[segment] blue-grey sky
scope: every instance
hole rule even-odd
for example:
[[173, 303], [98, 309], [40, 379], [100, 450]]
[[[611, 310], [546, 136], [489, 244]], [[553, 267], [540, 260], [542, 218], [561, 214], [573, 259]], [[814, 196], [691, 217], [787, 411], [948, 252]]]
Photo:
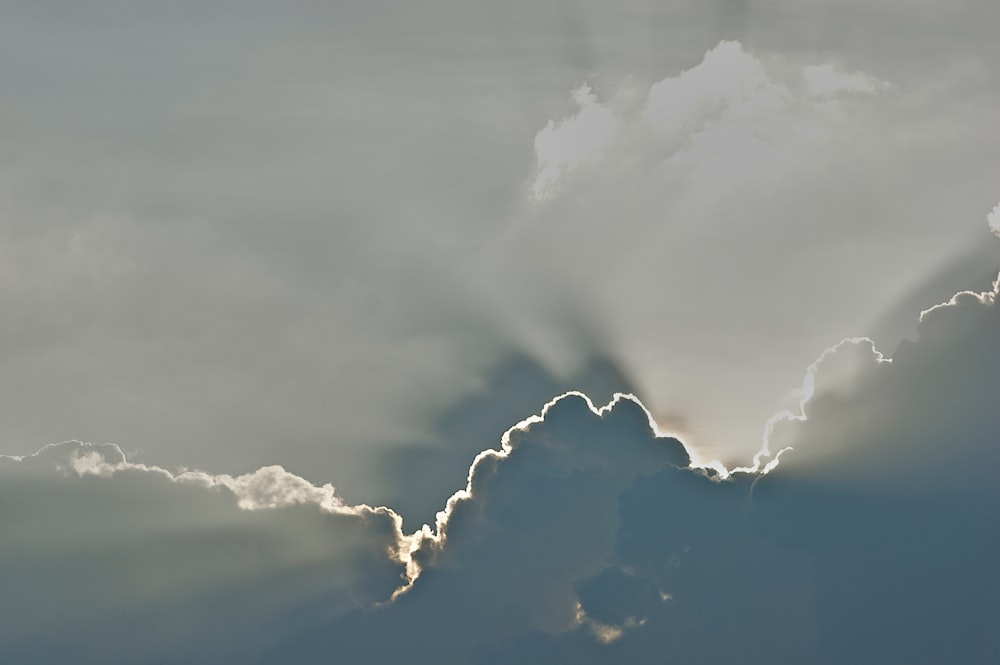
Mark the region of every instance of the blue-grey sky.
[[[755, 633], [798, 621], [798, 637], [770, 654], [774, 662], [877, 662], [885, 641], [941, 619], [910, 611], [906, 594], [869, 604], [864, 591], [904, 582], [882, 564], [911, 550], [920, 528], [942, 528], [970, 510], [942, 539], [979, 541], [970, 497], [987, 497], [994, 421], [995, 286], [1000, 260], [1000, 76], [999, 9], [978, 0], [910, 2], [469, 2], [11, 2], [0, 5], [0, 307], [0, 365], [3, 574], [22, 602], [3, 601], [0, 657], [95, 662], [248, 658], [387, 662], [408, 652], [418, 662], [632, 662], [670, 636], [685, 661], [697, 660], [698, 637], [726, 632], [715, 658], [732, 657]], [[570, 389], [583, 391], [600, 407], [616, 392], [634, 393], [602, 420], [578, 404], [525, 427], [509, 457], [476, 454], [499, 446], [502, 433]], [[985, 585], [937, 633], [941, 644], [962, 638], [974, 663], [995, 647], [988, 618], [978, 632], [959, 621], [985, 611], [993, 587]], [[739, 474], [726, 483], [676, 465], [748, 465], [767, 442], [771, 475]], [[900, 607], [899, 626], [872, 637], [848, 615], [852, 601], [884, 612]], [[946, 554], [933, 547], [898, 570], [959, 566], [967, 547]], [[826, 542], [843, 537], [869, 542], [878, 566]], [[849, 530], [843, 523], [869, 503], [875, 519]], [[944, 577], [929, 584], [942, 602], [957, 602]], [[918, 656], [939, 653], [930, 635], [909, 645]], [[874, 531], [878, 519], [901, 522], [899, 538]], [[836, 576], [862, 576], [853, 601]], [[685, 506], [665, 517], [649, 508], [657, 500]], [[882, 502], [889, 487], [919, 509]], [[775, 599], [759, 613], [753, 601], [770, 588]], [[850, 649], [830, 642], [839, 633], [855, 636]], [[468, 482], [474, 496], [445, 501]], [[702, 558], [683, 548], [723, 548]], [[736, 596], [723, 612], [723, 582]], [[984, 563], [969, 551], [967, 571]]]

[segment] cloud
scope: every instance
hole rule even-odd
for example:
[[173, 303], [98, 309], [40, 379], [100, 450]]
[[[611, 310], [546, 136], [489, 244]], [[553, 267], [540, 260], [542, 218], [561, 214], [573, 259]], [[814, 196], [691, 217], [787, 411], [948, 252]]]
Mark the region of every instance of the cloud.
[[[787, 401], [783, 390], [831, 339], [869, 333], [868, 319], [951, 256], [983, 241], [964, 224], [995, 203], [995, 38], [982, 32], [997, 9], [971, 1], [947, 16], [926, 7], [887, 5], [876, 19], [854, 0], [812, 7], [685, 2], [673, 8], [641, 0], [618, 12], [596, 3], [539, 2], [500, 9], [482, 1], [420, 9], [392, 0], [385, 9], [287, 9], [223, 0], [210, 16], [141, 0], [127, 16], [108, 0], [97, 0], [88, 20], [73, 20], [61, 5], [3, 7], [0, 23], [11, 56], [0, 65], [12, 104], [0, 123], [10, 145], [0, 161], [0, 303], [7, 315], [0, 396], [11, 408], [0, 436], [18, 454], [67, 438], [134, 442], [136, 461], [245, 472], [278, 462], [299, 475], [332, 478], [355, 499], [379, 504], [397, 489], [364, 472], [385, 452], [437, 439], [436, 422], [514, 355], [529, 355], [562, 381], [553, 394], [573, 389], [572, 374], [594, 356], [613, 358], [636, 376], [633, 388], [662, 420], [740, 463], [756, 448], [758, 422]], [[803, 80], [809, 66], [836, 78], [836, 94], [813, 95]], [[544, 170], [558, 193], [540, 206], [532, 187]], [[895, 84], [868, 94], [849, 91], [870, 78]], [[853, 273], [829, 277], [848, 259]], [[767, 346], [786, 329], [790, 344]]]
[[[404, 536], [401, 521], [392, 509], [346, 504], [330, 485], [316, 486], [274, 465], [238, 476], [166, 469], [129, 461], [118, 446], [69, 442], [48, 446], [34, 455], [0, 457], [4, 505], [11, 506], [0, 568], [6, 588], [27, 600], [5, 614], [6, 658], [63, 657], [84, 645], [78, 660], [112, 662], [159, 657], [208, 660], [275, 651], [301, 653], [299, 645], [335, 639], [339, 653], [384, 653], [406, 648], [406, 641], [383, 632], [404, 616], [408, 631], [424, 631], [431, 640], [456, 612], [477, 623], [461, 639], [443, 640], [433, 659], [457, 657], [479, 641], [536, 627], [566, 629], [583, 623], [608, 642], [620, 629], [576, 610], [575, 581], [599, 570], [614, 541], [614, 498], [636, 475], [667, 465], [687, 466], [687, 455], [681, 443], [655, 432], [648, 412], [633, 398], [620, 395], [600, 410], [579, 393], [554, 398], [540, 413], [508, 429], [498, 450], [483, 451], [471, 466], [467, 487], [453, 495], [435, 525]], [[42, 632], [53, 635], [43, 646]]]
[[[292, 662], [307, 662], [320, 653], [364, 654], [370, 662], [389, 662], [404, 657], [411, 662], [466, 662], [476, 646], [534, 630], [561, 632], [585, 629], [607, 643], [641, 623], [641, 616], [617, 626], [600, 613], [590, 617], [582, 605], [575, 584], [601, 571], [613, 552], [617, 527], [616, 499], [638, 477], [665, 468], [687, 468], [689, 460], [682, 443], [655, 430], [648, 413], [633, 397], [618, 395], [610, 404], [598, 409], [583, 394], [567, 394], [551, 400], [540, 412], [507, 430], [499, 449], [483, 451], [470, 468], [467, 486], [450, 498], [433, 531], [427, 526], [415, 539], [413, 556], [424, 570], [411, 587], [388, 605], [293, 639], [269, 657]], [[712, 483], [699, 474], [699, 482]]]
[[994, 234], [1000, 235], [1000, 204], [997, 204], [987, 216], [987, 222], [990, 229]]
[[[644, 93], [628, 89], [608, 104], [602, 104], [589, 85], [577, 89], [573, 97], [580, 110], [557, 125], [551, 122], [536, 135], [535, 148], [539, 171], [533, 189], [540, 198], [552, 198], [559, 177], [568, 177], [582, 163], [599, 164], [603, 158], [642, 160], [637, 164], [647, 168], [658, 162], [667, 167], [675, 161], [698, 170], [712, 166], [700, 151], [710, 150], [715, 158], [732, 159], [745, 154], [746, 145], [733, 140], [758, 133], [762, 152], [745, 157], [769, 156], [781, 136], [774, 132], [793, 133], [820, 129], [803, 123], [823, 120], [822, 103], [836, 97], [848, 98], [859, 93], [873, 95], [889, 85], [863, 72], [845, 72], [837, 65], [828, 63], [798, 67], [802, 83], [790, 77], [786, 80], [773, 70], [794, 66], [791, 62], [770, 67], [736, 41], [724, 41], [706, 52], [700, 64], [652, 84]], [[771, 125], [770, 117], [794, 117], [800, 124]], [[746, 173], [739, 169], [730, 175], [746, 177]], [[807, 135], [794, 137], [807, 140]]]
[[387, 509], [345, 505], [329, 485], [318, 488], [276, 466], [240, 476], [215, 475], [194, 471], [178, 473], [127, 461], [118, 446], [69, 442], [50, 446], [31, 456], [0, 458], [0, 502], [4, 507], [0, 576], [7, 600], [0, 611], [0, 653], [5, 661], [137, 662], [160, 659], [207, 663], [220, 658], [249, 658], [295, 626], [322, 625], [357, 608], [386, 600], [405, 574], [399, 519]]
[[407, 534], [393, 510], [345, 503], [330, 485], [317, 486], [276, 466], [237, 476], [165, 469], [129, 462], [117, 446], [63, 443], [29, 456], [0, 458], [1, 489], [8, 516], [0, 576], [24, 601], [4, 614], [7, 656], [17, 659], [74, 655], [77, 661], [124, 662], [156, 654], [188, 661], [241, 658], [253, 662], [311, 662], [330, 657], [378, 663], [633, 662], [667, 651], [680, 661], [729, 662], [750, 652], [766, 662], [884, 662], [889, 656], [930, 664], [947, 656], [978, 663], [1000, 648], [989, 609], [1000, 591], [991, 573], [997, 537], [987, 525], [997, 496], [992, 470], [995, 465], [996, 298], [997, 288], [984, 293], [965, 292], [922, 314], [917, 340], [900, 345], [889, 361], [867, 339], [849, 339], [828, 349], [808, 369], [800, 395], [801, 413], [780, 414], [770, 422], [771, 446], [789, 445], [765, 475], [748, 470], [727, 475], [694, 467], [684, 443], [662, 431], [640, 401], [620, 394], [600, 409], [581, 393], [562, 394], [503, 434], [499, 447], [479, 453], [469, 470], [466, 485], [452, 496], [434, 524]]
[[[570, 115], [539, 130], [533, 189], [547, 194], [527, 207], [501, 246], [481, 290], [494, 296], [497, 327], [554, 368], [569, 365], [589, 348], [616, 360], [633, 381], [633, 388], [660, 420], [680, 432], [706, 458], [718, 457], [730, 466], [745, 464], [760, 444], [754, 433], [770, 413], [796, 405], [786, 388], [831, 340], [871, 333], [872, 321], [941, 266], [984, 246], [981, 230], [971, 222], [982, 213], [971, 202], [994, 198], [995, 185], [971, 172], [961, 183], [943, 168], [942, 154], [954, 149], [990, 172], [975, 147], [986, 128], [964, 134], [966, 111], [932, 84], [894, 84], [839, 57], [769, 52], [728, 39], [707, 50], [700, 60], [664, 78], [588, 85]], [[558, 132], [581, 131], [598, 117], [602, 123], [560, 169], [545, 143]], [[890, 347], [913, 328], [909, 317], [907, 327], [879, 333], [877, 344]], [[518, 270], [510, 271], [510, 257], [517, 257]]]
[[467, 477], [469, 465], [481, 451], [495, 445], [514, 422], [520, 421], [526, 413], [534, 412], [554, 395], [564, 393], [567, 384], [588, 395], [597, 403], [607, 403], [615, 393], [632, 393], [630, 381], [612, 359], [596, 358], [567, 378], [552, 374], [537, 358], [513, 355], [489, 374], [489, 379], [468, 396], [451, 407], [433, 424], [436, 439], [423, 446], [411, 443], [386, 450], [372, 467], [364, 469], [365, 475], [380, 478], [390, 489], [382, 503], [392, 506], [410, 524], [434, 523], [436, 514], [456, 489], [456, 480]]
[[916, 491], [979, 491], [997, 461], [993, 433], [1000, 424], [991, 405], [994, 396], [993, 379], [1000, 361], [995, 350], [998, 326], [997, 283], [985, 292], [962, 291], [944, 303], [921, 313], [916, 341], [902, 341], [889, 363], [870, 343], [843, 344], [830, 350], [817, 364], [808, 402], [804, 404], [803, 417], [778, 422], [771, 437], [773, 445], [794, 447], [781, 464], [822, 482], [843, 482]]
[[539, 172], [532, 187], [535, 197], [543, 200], [555, 196], [558, 179], [571, 172], [581, 164], [598, 160], [604, 147], [612, 138], [617, 128], [618, 121], [610, 109], [599, 104], [596, 96], [588, 85], [584, 85], [573, 92], [572, 99], [579, 109], [574, 115], [564, 119], [557, 124], [551, 121], [535, 137], [535, 151], [539, 166]]
[[[891, 361], [877, 352], [869, 339], [850, 339], [831, 347], [807, 370], [799, 415], [781, 414], [772, 421], [772, 437], [793, 444], [767, 474], [737, 473], [725, 478], [691, 468], [681, 442], [662, 436], [641, 404], [625, 396], [599, 410], [581, 395], [564, 395], [507, 432], [499, 450], [483, 452], [471, 469], [467, 488], [454, 496], [416, 553], [425, 572], [396, 603], [293, 641], [274, 654], [299, 663], [338, 647], [346, 653], [364, 653], [374, 661], [603, 663], [640, 662], [651, 653], [669, 653], [682, 662], [725, 663], [748, 655], [769, 662], [881, 662], [898, 656], [915, 663], [936, 663], [947, 654], [971, 662], [983, 661], [999, 647], [988, 609], [998, 589], [989, 574], [997, 535], [983, 526], [998, 495], [992, 477], [995, 391], [989, 377], [996, 376], [995, 292], [964, 294], [922, 316], [919, 339], [901, 345]], [[973, 357], [981, 369], [970, 373]]]
[[[0, 583], [10, 601], [0, 608], [1, 658], [13, 661], [259, 660], [629, 662], [669, 653], [680, 661], [854, 662], [997, 661], [992, 521], [993, 308], [982, 295], [964, 294], [924, 315], [919, 340], [881, 357], [896, 344], [879, 334], [838, 345], [811, 367], [801, 392], [785, 392], [830, 341], [873, 332], [870, 323], [946, 264], [990, 245], [981, 214], [997, 201], [997, 4], [961, 0], [945, 13], [931, 3], [768, 3], [525, 3], [400, 3], [352, 8], [220, 1], [211, 12], [138, 0], [131, 11], [97, 0], [84, 17], [57, 3], [10, 3], [0, 8], [6, 107], [0, 119], [0, 260], [2, 448], [22, 455], [0, 459]], [[624, 397], [602, 414], [574, 393], [509, 433], [508, 449], [483, 454], [433, 530], [408, 523], [462, 481], [470, 457], [549, 396], [570, 390], [592, 357], [607, 358], [645, 405]], [[543, 369], [510, 390], [523, 396], [496, 427], [449, 427], [449, 418], [511, 362], [525, 357]], [[767, 477], [688, 470], [687, 458], [745, 464], [758, 448], [765, 415], [785, 408], [768, 435], [771, 451], [785, 450]], [[371, 473], [372, 460], [436, 444], [435, 482]], [[66, 437], [127, 442], [128, 448], [66, 444], [27, 453]], [[692, 448], [658, 434], [649, 413]], [[172, 471], [181, 464], [227, 472]]]

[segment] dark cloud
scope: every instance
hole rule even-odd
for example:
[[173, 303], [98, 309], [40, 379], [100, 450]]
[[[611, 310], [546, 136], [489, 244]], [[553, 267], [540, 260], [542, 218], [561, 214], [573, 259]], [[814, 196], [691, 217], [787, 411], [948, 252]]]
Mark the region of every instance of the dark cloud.
[[915, 337], [917, 322], [912, 313], [925, 310], [948, 300], [956, 292], [962, 290], [985, 291], [990, 289], [1000, 269], [1000, 259], [993, 244], [989, 242], [984, 231], [976, 245], [961, 256], [946, 262], [923, 280], [903, 292], [895, 302], [878, 315], [869, 325], [870, 336], [879, 348], [894, 349], [902, 340]]
[[1000, 421], [995, 403], [1000, 356], [996, 351], [1000, 335], [1000, 309], [996, 305], [996, 284], [988, 292], [960, 292], [945, 304], [924, 311], [917, 329], [918, 339], [901, 341], [890, 362], [879, 362], [870, 342], [848, 345], [829, 355], [817, 368], [814, 395], [805, 408], [805, 419], [779, 423], [772, 438], [772, 450], [792, 445], [785, 467], [814, 478], [815, 482], [856, 483], [872, 487], [891, 487], [897, 490], [981, 492], [999, 459], [995, 437]]
[[[917, 340], [900, 345], [890, 363], [861, 339], [834, 346], [810, 370], [811, 387], [801, 417], [776, 420], [771, 440], [794, 444], [769, 473], [718, 474], [692, 467], [683, 442], [660, 433], [642, 404], [620, 394], [601, 410], [579, 393], [566, 394], [504, 433], [499, 448], [480, 452], [469, 471], [467, 486], [449, 499], [435, 526], [406, 535], [393, 511], [344, 503], [329, 486], [317, 487], [275, 466], [237, 477], [190, 472], [176, 474], [127, 462], [118, 447], [60, 444], [27, 459], [0, 459], [8, 529], [0, 575], [22, 601], [6, 607], [7, 654], [16, 660], [72, 656], [78, 662], [123, 662], [153, 654], [190, 661], [240, 657], [251, 662], [642, 663], [666, 653], [679, 662], [720, 663], [749, 658], [763, 662], [884, 663], [992, 662], [1000, 653], [996, 618], [1000, 584], [991, 572], [1000, 538], [991, 526], [998, 493], [994, 482], [996, 418], [997, 312], [995, 291], [960, 294], [923, 315]], [[406, 561], [412, 584], [400, 579]], [[845, 445], [823, 452], [832, 439]]]
[[[379, 478], [384, 491], [367, 493], [378, 495], [373, 500], [380, 504], [393, 506], [411, 528], [425, 522], [433, 523], [435, 514], [459, 485], [475, 455], [496, 443], [512, 423], [531, 413], [552, 396], [574, 389], [585, 393], [597, 403], [608, 403], [615, 392], [632, 393], [631, 383], [614, 360], [596, 358], [568, 376], [556, 374], [537, 360], [522, 354], [512, 354], [487, 374], [482, 384], [435, 419], [431, 428], [432, 435], [426, 443], [412, 442], [387, 448], [370, 468], [366, 468], [363, 477]], [[356, 496], [353, 483], [339, 485], [348, 495]]]
[[[963, 294], [922, 317], [919, 340], [902, 345], [891, 362], [879, 360], [864, 341], [848, 342], [827, 353], [815, 369], [815, 392], [805, 405], [806, 420], [781, 421], [774, 431], [795, 430], [802, 442], [769, 475], [738, 474], [723, 482], [687, 468], [678, 442], [656, 438], [643, 411], [625, 400], [598, 419], [577, 396], [549, 404], [543, 421], [511, 431], [509, 453], [481, 457], [471, 473], [470, 494], [451, 504], [443, 548], [424, 560], [428, 568], [406, 596], [375, 614], [357, 615], [323, 633], [291, 642], [281, 656], [306, 661], [320, 653], [366, 654], [374, 661], [580, 663], [644, 662], [666, 652], [679, 662], [719, 663], [750, 658], [764, 662], [879, 663], [900, 659], [911, 663], [990, 662], [998, 653], [996, 602], [1000, 588], [989, 571], [1000, 537], [988, 526], [997, 494], [991, 471], [996, 423], [986, 403], [996, 399], [996, 310], [990, 294]], [[821, 467], [809, 466], [810, 432], [827, 430], [853, 443], [825, 456]], [[885, 466], [864, 466], [882, 459], [910, 458]], [[832, 364], [849, 360], [847, 371], [832, 372]]]
[[221, 658], [246, 658], [280, 638], [292, 626], [322, 625], [363, 606], [386, 599], [399, 584], [405, 566], [392, 556], [399, 548], [399, 525], [391, 511], [342, 506], [330, 487], [317, 488], [275, 466], [240, 477], [195, 473], [175, 474], [126, 462], [118, 447], [69, 443], [54, 445], [20, 461], [0, 457], [0, 501], [4, 546], [0, 550], [0, 578], [5, 600], [0, 605], [0, 659], [9, 662], [217, 662]]
[[632, 399], [620, 399], [600, 415], [583, 396], [572, 394], [549, 403], [542, 415], [508, 431], [503, 448], [481, 454], [470, 471], [467, 491], [454, 496], [440, 519], [437, 537], [426, 539], [414, 555], [425, 566], [420, 578], [394, 604], [295, 639], [272, 657], [287, 661], [308, 662], [321, 653], [337, 653], [381, 663], [403, 658], [412, 662], [465, 662], [476, 645], [536, 629], [559, 632], [579, 627], [576, 583], [600, 572], [613, 552], [618, 523], [616, 498], [639, 476], [666, 467], [687, 467], [687, 454], [676, 439], [658, 438], [650, 428], [648, 413]]

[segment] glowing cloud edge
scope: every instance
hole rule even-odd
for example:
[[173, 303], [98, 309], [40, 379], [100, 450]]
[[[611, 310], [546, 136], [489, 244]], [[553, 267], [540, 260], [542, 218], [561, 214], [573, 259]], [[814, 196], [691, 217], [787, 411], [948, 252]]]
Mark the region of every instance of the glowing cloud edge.
[[[385, 602], [390, 603], [409, 591], [426, 566], [433, 565], [433, 558], [447, 545], [449, 520], [459, 503], [476, 498], [473, 483], [479, 465], [489, 459], [505, 459], [514, 450], [510, 437], [545, 421], [546, 415], [565, 398], [580, 398], [599, 419], [609, 415], [620, 402], [630, 401], [644, 412], [650, 430], [656, 439], [674, 439], [682, 445], [689, 458], [688, 470], [703, 473], [713, 481], [724, 482], [736, 474], [756, 475], [758, 479], [776, 469], [783, 454], [794, 448], [784, 447], [771, 454], [770, 438], [779, 422], [807, 420], [807, 405], [816, 393], [816, 375], [825, 360], [847, 345], [868, 345], [876, 364], [891, 363], [892, 359], [881, 353], [870, 337], [848, 337], [827, 348], [807, 367], [799, 393], [798, 412], [784, 410], [774, 414], [765, 423], [760, 448], [749, 465], [730, 469], [717, 460], [704, 460], [678, 434], [661, 429], [651, 413], [637, 396], [629, 393], [615, 393], [609, 402], [599, 407], [583, 391], [568, 391], [549, 400], [541, 410], [508, 428], [501, 437], [499, 449], [486, 449], [476, 455], [469, 467], [465, 487], [454, 492], [436, 515], [434, 528], [425, 523], [411, 534], [403, 532], [403, 518], [390, 507], [344, 503], [331, 483], [318, 486], [278, 465], [266, 466], [244, 475], [213, 474], [197, 470], [171, 471], [159, 466], [130, 462], [121, 447], [113, 443], [96, 444], [74, 440], [48, 444], [29, 455], [0, 455], [0, 461], [19, 463], [63, 446], [77, 446], [69, 458], [69, 469], [56, 467], [82, 476], [109, 478], [122, 471], [136, 471], [158, 475], [174, 483], [231, 492], [240, 510], [264, 510], [299, 504], [313, 504], [326, 513], [363, 517], [376, 515], [390, 517], [395, 527], [395, 546], [386, 552], [389, 558], [405, 567], [403, 582]], [[971, 302], [987, 306], [995, 304], [1000, 294], [999, 274], [991, 290], [982, 292], [960, 291], [947, 301], [920, 312], [920, 322], [933, 312]], [[119, 460], [110, 462], [102, 452], [111, 452]]]

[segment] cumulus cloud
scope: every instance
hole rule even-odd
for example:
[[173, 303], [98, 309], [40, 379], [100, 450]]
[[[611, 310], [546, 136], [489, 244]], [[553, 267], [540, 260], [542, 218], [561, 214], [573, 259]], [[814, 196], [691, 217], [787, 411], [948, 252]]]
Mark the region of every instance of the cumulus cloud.
[[[408, 647], [404, 636], [385, 631], [404, 616], [408, 631], [442, 641], [429, 662], [459, 658], [480, 641], [539, 627], [560, 631], [584, 624], [606, 642], [640, 620], [626, 621], [623, 628], [588, 617], [579, 605], [573, 583], [599, 570], [614, 541], [614, 499], [635, 476], [663, 466], [687, 466], [687, 455], [681, 443], [655, 432], [649, 414], [634, 398], [620, 395], [600, 410], [580, 393], [553, 399], [540, 413], [507, 430], [499, 449], [482, 452], [470, 467], [467, 486], [450, 499], [435, 525], [404, 536], [401, 519], [390, 509], [346, 504], [330, 485], [316, 486], [276, 465], [238, 476], [191, 471], [176, 472], [129, 461], [118, 446], [70, 442], [48, 446], [34, 455], [0, 457], [4, 503], [13, 509], [2, 556], [5, 585], [27, 599], [5, 618], [5, 654], [11, 658], [62, 657], [84, 644], [84, 661], [120, 662], [142, 656], [203, 660], [262, 652], [316, 655], [301, 646], [334, 639], [338, 653], [369, 653], [369, 663]], [[475, 623], [461, 639], [440, 634], [456, 611]], [[92, 640], [95, 633], [115, 636], [110, 642]], [[59, 608], [51, 608], [52, 592], [60, 594]], [[258, 636], [250, 641], [237, 638], [247, 631]], [[54, 636], [42, 645], [42, 630]]]
[[850, 482], [875, 487], [907, 488], [914, 491], [961, 491], [981, 487], [997, 460], [994, 433], [1000, 425], [992, 404], [998, 359], [995, 350], [998, 330], [997, 281], [991, 290], [980, 292], [964, 291], [921, 314], [916, 341], [902, 341], [889, 362], [868, 342], [835, 346], [819, 361], [811, 378], [810, 398], [803, 406], [802, 417], [781, 420], [771, 434], [771, 445], [794, 447], [782, 464], [815, 478], [817, 482]]
[[635, 662], [667, 650], [681, 661], [729, 662], [748, 653], [769, 662], [883, 662], [889, 657], [934, 664], [947, 656], [978, 663], [1000, 648], [990, 608], [999, 590], [990, 573], [997, 536], [986, 527], [997, 493], [991, 470], [995, 465], [997, 286], [988, 292], [964, 292], [921, 315], [918, 338], [884, 358], [868, 339], [849, 339], [830, 348], [809, 367], [800, 393], [801, 411], [777, 415], [769, 424], [769, 444], [783, 447], [780, 457], [762, 457], [768, 466], [726, 474], [694, 466], [684, 442], [663, 431], [637, 397], [619, 394], [601, 408], [580, 392], [561, 395], [504, 433], [499, 446], [476, 456], [465, 484], [446, 504], [435, 522], [408, 534], [393, 510], [346, 503], [330, 485], [317, 486], [276, 466], [237, 476], [165, 469], [129, 462], [118, 446], [64, 443], [30, 456], [0, 458], [1, 491], [14, 518], [8, 521], [0, 575], [25, 601], [5, 614], [6, 655], [13, 658], [74, 656], [77, 661], [123, 662], [152, 654], [192, 661], [239, 657], [252, 662], [308, 662], [332, 657], [378, 663]]
[[[533, 190], [546, 192], [513, 228], [484, 290], [497, 299], [498, 326], [556, 367], [577, 346], [593, 345], [618, 361], [656, 417], [684, 434], [706, 458], [719, 457], [729, 465], [746, 464], [760, 443], [751, 433], [773, 411], [795, 407], [797, 397], [786, 392], [806, 365], [833, 339], [871, 333], [872, 321], [933, 272], [984, 245], [971, 220], [981, 213], [969, 203], [994, 195], [995, 184], [974, 174], [960, 182], [944, 169], [941, 155], [961, 143], [972, 156], [986, 126], [962, 136], [939, 128], [966, 126], [952, 98], [927, 86], [893, 84], [840, 59], [764, 52], [735, 41], [722, 41], [682, 71], [648, 83], [638, 80], [582, 88], [575, 112], [538, 132]], [[599, 118], [602, 124], [565, 159], [574, 168], [558, 168], [547, 142], [559, 133], [581, 131]], [[876, 343], [890, 348], [913, 329], [911, 323], [890, 332], [879, 328]], [[517, 256], [518, 271], [508, 270], [510, 256]]]
[[563, 393], [567, 383], [591, 397], [595, 403], [608, 403], [614, 393], [632, 393], [631, 382], [612, 359], [596, 358], [567, 378], [554, 374], [536, 358], [523, 355], [513, 355], [489, 374], [489, 379], [442, 414], [432, 427], [437, 437], [426, 445], [409, 444], [388, 448], [371, 467], [363, 469], [366, 475], [379, 478], [391, 489], [384, 503], [391, 506], [410, 524], [434, 523], [436, 514], [456, 489], [456, 480], [466, 477], [471, 461], [482, 451], [496, 445], [513, 422], [517, 422], [556, 395]]
[[[605, 613], [590, 613], [576, 584], [600, 572], [613, 554], [618, 525], [616, 500], [637, 477], [666, 468], [687, 469], [689, 461], [682, 442], [656, 431], [646, 410], [632, 397], [620, 395], [607, 405], [597, 409], [585, 395], [573, 393], [551, 400], [542, 411], [507, 430], [499, 449], [483, 451], [471, 466], [467, 486], [450, 499], [433, 530], [426, 526], [415, 538], [413, 555], [424, 571], [406, 592], [398, 595], [392, 604], [293, 640], [271, 657], [306, 663], [318, 653], [343, 649], [348, 653], [364, 653], [373, 662], [389, 662], [403, 657], [412, 662], [467, 662], [473, 650], [484, 644], [536, 630], [557, 633], [584, 629], [598, 641], [610, 643], [643, 623], [640, 615], [617, 623]], [[712, 483], [698, 475], [699, 482]]]
[[[681, 443], [658, 431], [648, 411], [633, 397], [620, 394], [599, 409], [585, 395], [573, 392], [550, 401], [541, 412], [508, 429], [497, 448], [480, 453], [469, 468], [467, 485], [451, 497], [434, 524], [405, 535], [401, 518], [389, 508], [346, 504], [329, 484], [317, 486], [275, 465], [237, 476], [190, 470], [176, 472], [129, 460], [117, 445], [70, 442], [48, 446], [33, 455], [0, 457], [5, 490], [35, 521], [15, 519], [20, 526], [8, 532], [5, 570], [12, 574], [52, 545], [51, 539], [74, 539], [63, 527], [93, 535], [89, 546], [41, 559], [20, 582], [26, 589], [48, 576], [66, 579], [62, 607], [43, 624], [36, 623], [45, 606], [22, 608], [21, 620], [10, 622], [10, 657], [66, 654], [89, 631], [107, 631], [123, 610], [136, 622], [160, 620], [156, 636], [140, 629], [96, 650], [94, 658], [115, 661], [139, 654], [189, 658], [193, 644], [209, 658], [259, 649], [303, 653], [298, 641], [310, 646], [343, 618], [350, 636], [341, 637], [350, 653], [372, 647], [355, 642], [356, 620], [367, 626], [361, 634], [386, 639], [387, 616], [407, 616], [413, 630], [423, 625], [411, 612], [448, 626], [436, 612], [458, 610], [479, 624], [464, 637], [442, 645], [434, 657], [458, 657], [480, 641], [539, 627], [562, 630], [585, 625], [599, 639], [609, 643], [642, 620], [626, 618], [620, 626], [587, 616], [574, 591], [574, 582], [599, 569], [613, 542], [615, 496], [637, 475], [664, 466], [687, 467], [690, 458]], [[264, 629], [268, 635], [236, 645], [227, 643], [240, 631]], [[226, 612], [206, 631], [190, 618]], [[445, 610], [440, 597], [458, 593], [466, 602]], [[39, 629], [61, 635], [39, 651]], [[233, 604], [265, 592], [269, 596], [244, 609]], [[101, 594], [102, 604], [88, 613], [83, 598]], [[120, 564], [128, 566], [132, 586], [116, 578]], [[391, 651], [405, 645], [393, 637], [377, 648]], [[57, 509], [51, 496], [65, 497], [69, 505]], [[286, 617], [315, 612], [291, 625]], [[245, 557], [225, 568], [226, 557]], [[518, 569], [517, 580], [500, 573]], [[510, 600], [495, 604], [501, 592]], [[364, 610], [352, 619], [349, 610]]]
[[[388, 662], [404, 657], [414, 662], [641, 662], [648, 654], [668, 652], [682, 662], [726, 663], [748, 654], [768, 662], [879, 662], [899, 656], [916, 663], [935, 663], [947, 655], [976, 663], [999, 647], [989, 611], [997, 584], [976, 581], [988, 577], [996, 535], [982, 527], [997, 496], [992, 474], [995, 390], [988, 378], [995, 374], [995, 291], [964, 294], [922, 316], [919, 339], [902, 345], [890, 361], [866, 339], [849, 339], [828, 349], [806, 372], [799, 413], [778, 414], [770, 423], [772, 439], [794, 444], [768, 467], [769, 473], [739, 472], [726, 478], [691, 467], [682, 442], [662, 435], [642, 405], [625, 396], [598, 410], [583, 395], [565, 395], [510, 430], [498, 450], [483, 452], [472, 466], [467, 487], [454, 496], [415, 554], [426, 568], [412, 588], [390, 605], [286, 645], [281, 657], [302, 661], [339, 645], [367, 651], [375, 661]], [[983, 369], [969, 372], [972, 357]]]
[[[850, 99], [851, 95], [873, 95], [886, 89], [889, 84], [863, 72], [847, 72], [834, 63], [812, 64], [796, 67], [794, 60], [769, 65], [738, 42], [724, 41], [706, 52], [700, 64], [654, 83], [643, 93], [627, 89], [611, 102], [602, 102], [588, 85], [580, 87], [572, 96], [579, 108], [574, 115], [545, 127], [536, 136], [535, 148], [538, 172], [533, 188], [538, 198], [552, 198], [559, 177], [569, 177], [577, 165], [600, 163], [605, 155], [617, 161], [642, 160], [632, 167], [668, 166], [676, 161], [695, 169], [712, 167], [703, 151], [712, 151], [711, 157], [754, 160], [774, 155], [782, 139], [807, 140], [811, 135], [797, 132], [816, 132], [825, 118], [824, 103], [832, 98]], [[762, 152], [746, 154], [747, 145], [737, 139], [751, 140], [757, 134]], [[798, 78], [781, 71], [787, 68], [798, 69]], [[744, 170], [734, 170], [730, 176], [750, 176]], [[775, 116], [787, 122], [777, 125], [772, 121]], [[638, 176], [637, 169], [628, 174]]]
[[546, 199], [555, 195], [558, 181], [581, 164], [598, 160], [604, 147], [612, 138], [617, 128], [618, 121], [611, 109], [599, 104], [596, 96], [588, 85], [584, 85], [573, 92], [572, 99], [579, 108], [575, 114], [556, 123], [551, 122], [535, 136], [535, 149], [539, 172], [533, 185], [535, 198]]

